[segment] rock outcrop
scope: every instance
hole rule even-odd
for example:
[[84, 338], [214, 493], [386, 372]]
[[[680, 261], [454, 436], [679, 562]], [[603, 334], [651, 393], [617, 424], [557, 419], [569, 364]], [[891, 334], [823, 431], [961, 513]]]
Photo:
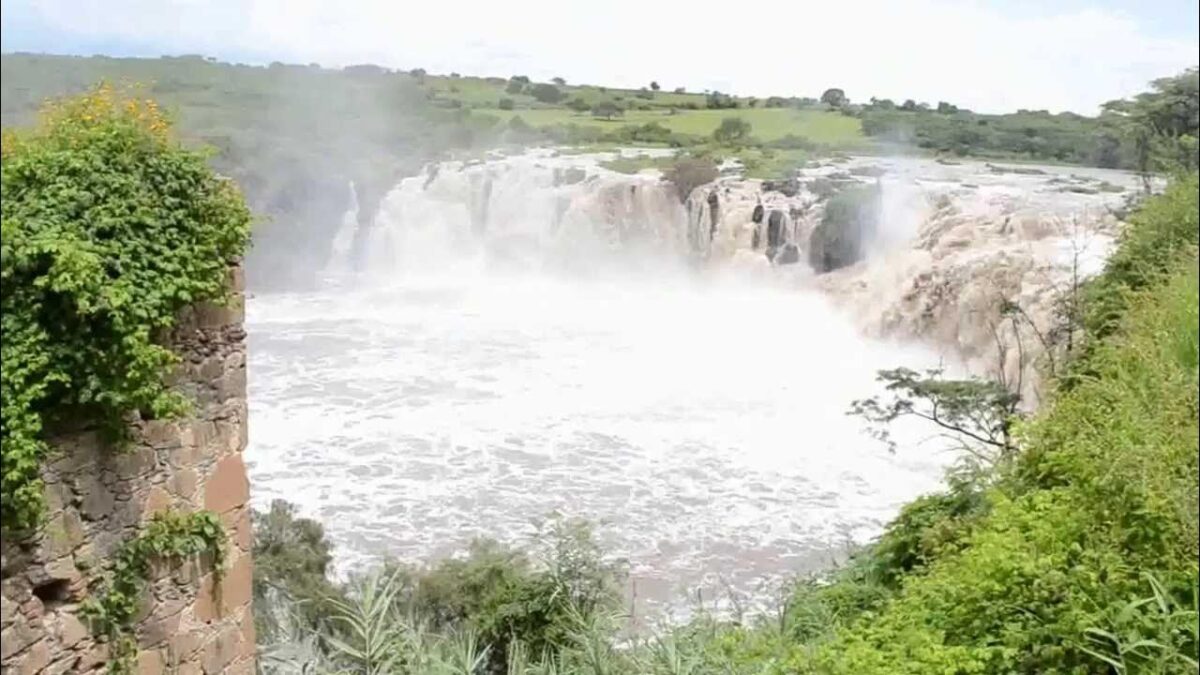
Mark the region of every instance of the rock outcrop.
[[155, 577], [147, 584], [136, 626], [138, 648], [137, 673], [254, 674], [255, 636], [251, 611], [252, 539], [247, 477], [242, 458], [247, 428], [246, 370], [240, 269], [233, 273], [236, 303], [231, 307], [198, 306], [183, 313], [169, 340], [183, 358], [174, 384], [195, 402], [192, 414], [181, 419], [137, 421], [128, 450], [114, 450], [91, 429], [65, 433], [52, 440], [53, 454], [43, 469], [47, 501], [46, 524], [29, 539], [2, 543], [2, 671], [22, 675], [102, 672], [107, 667], [108, 645], [94, 636], [78, 613], [80, 604], [97, 586], [113, 553], [156, 513], [169, 509], [185, 512], [206, 509], [219, 514], [229, 538], [224, 571], [219, 582], [204, 560], [155, 567]]

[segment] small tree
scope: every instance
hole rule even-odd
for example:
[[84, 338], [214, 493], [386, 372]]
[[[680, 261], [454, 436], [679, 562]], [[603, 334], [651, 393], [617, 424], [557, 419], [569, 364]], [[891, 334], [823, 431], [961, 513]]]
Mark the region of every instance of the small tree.
[[561, 77], [555, 77], [551, 79], [555, 85], [562, 86], [566, 86], [566, 80]]
[[737, 107], [737, 101], [732, 96], [716, 91], [712, 91], [706, 95], [706, 107], [710, 109], [731, 109]]
[[509, 111], [514, 109], [514, 100], [510, 98], [501, 98], [498, 103], [498, 109]]
[[720, 175], [715, 163], [712, 159], [705, 157], [681, 157], [673, 165], [664, 171], [663, 178], [673, 185], [681, 202], [686, 202], [688, 197], [695, 188], [713, 181]]
[[928, 421], [942, 430], [945, 436], [957, 442], [961, 449], [984, 464], [992, 464], [1013, 457], [1017, 445], [1012, 435], [1012, 423], [1019, 415], [1020, 395], [1009, 391], [1001, 382], [977, 379], [945, 379], [941, 368], [931, 369], [922, 374], [906, 368], [879, 371], [877, 379], [884, 384], [890, 398], [874, 397], [854, 401], [848, 414], [860, 416], [873, 425], [869, 432], [894, 451], [896, 445], [886, 425], [902, 417], [914, 417]]
[[661, 88], [658, 82], [656, 81], [651, 81], [649, 87], [650, 85], [650, 89], [656, 92], [660, 90]]
[[604, 100], [597, 103], [592, 106], [591, 111], [592, 116], [600, 117], [610, 121], [613, 117], [623, 115], [623, 109], [613, 101]]
[[519, 81], [515, 78], [513, 78], [508, 83], [504, 91], [509, 94], [516, 95], [523, 93], [526, 87], [526, 83]]
[[588, 111], [591, 107], [585, 100], [580, 97], [575, 97], [566, 104], [568, 108], [576, 112], [580, 112], [580, 113]]
[[674, 89], [674, 93], [678, 94], [682, 94], [686, 93], [686, 91], [685, 87], [678, 87]]
[[529, 93], [539, 102], [551, 104], [559, 102], [565, 96], [554, 84], [540, 83], [533, 86]]
[[829, 88], [821, 96], [820, 101], [833, 108], [840, 108], [849, 103], [845, 93], [841, 88]]
[[944, 101], [939, 101], [936, 108], [936, 112], [940, 114], [952, 114], [958, 112], [957, 106]]
[[751, 130], [751, 124], [739, 117], [731, 116], [723, 119], [718, 127], [713, 133], [714, 140], [723, 144], [737, 144], [742, 142], [749, 137]]

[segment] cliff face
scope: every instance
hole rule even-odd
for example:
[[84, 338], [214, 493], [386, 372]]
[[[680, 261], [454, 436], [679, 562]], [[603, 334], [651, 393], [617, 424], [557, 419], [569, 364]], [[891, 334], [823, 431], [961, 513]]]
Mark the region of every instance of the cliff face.
[[3, 541], [2, 584], [2, 668], [4, 673], [88, 673], [106, 668], [108, 646], [95, 638], [79, 614], [80, 603], [96, 590], [107, 563], [122, 543], [136, 536], [153, 514], [169, 509], [184, 512], [206, 509], [220, 515], [228, 538], [223, 573], [217, 581], [209, 560], [192, 560], [179, 565], [157, 565], [142, 597], [136, 625], [138, 673], [254, 673], [255, 636], [251, 612], [252, 540], [247, 477], [242, 457], [247, 431], [246, 371], [241, 270], [232, 271], [235, 300], [229, 308], [202, 304], [181, 315], [169, 340], [182, 358], [174, 384], [195, 403], [190, 414], [179, 419], [136, 422], [132, 444], [125, 451], [113, 450], [89, 429], [56, 437], [53, 454], [43, 469], [48, 513], [44, 527], [28, 541]]

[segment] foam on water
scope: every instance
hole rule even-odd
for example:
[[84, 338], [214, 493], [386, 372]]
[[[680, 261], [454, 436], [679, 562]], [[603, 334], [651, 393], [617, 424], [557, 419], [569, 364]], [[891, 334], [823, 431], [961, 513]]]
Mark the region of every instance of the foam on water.
[[874, 535], [904, 501], [936, 487], [948, 457], [930, 443], [914, 444], [895, 456], [861, 432], [861, 422], [844, 414], [853, 399], [876, 393], [875, 370], [886, 367], [933, 365], [939, 357], [930, 350], [867, 340], [819, 293], [721, 278], [677, 276], [621, 282], [461, 272], [398, 276], [389, 285], [332, 287], [316, 293], [254, 297], [248, 304], [251, 418], [249, 460], [256, 504], [285, 498], [326, 524], [344, 570], [391, 556], [414, 560], [452, 553], [478, 535], [518, 542], [532, 531], [531, 522], [553, 511], [600, 521], [602, 538], [614, 553], [628, 557], [640, 597], [667, 602], [720, 576], [741, 591], [763, 580], [827, 562], [830, 551]]

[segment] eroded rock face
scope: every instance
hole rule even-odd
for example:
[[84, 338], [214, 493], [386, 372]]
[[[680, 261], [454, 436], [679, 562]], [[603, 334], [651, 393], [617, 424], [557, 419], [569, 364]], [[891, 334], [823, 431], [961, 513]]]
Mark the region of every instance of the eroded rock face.
[[170, 508], [185, 512], [208, 508], [219, 514], [227, 530], [227, 579], [234, 582], [212, 596], [212, 572], [196, 561], [157, 570], [159, 575], [146, 586], [144, 608], [136, 628], [139, 650], [136, 668], [142, 673], [253, 673], [255, 649], [249, 593], [252, 565], [248, 489], [241, 453], [246, 443], [245, 333], [242, 327], [241, 272], [232, 270], [236, 301], [232, 307], [202, 306], [184, 311], [170, 340], [183, 359], [175, 385], [195, 401], [192, 417], [141, 422], [135, 426], [132, 448], [120, 454], [113, 451], [91, 430], [64, 433], [51, 441], [56, 451], [43, 470], [47, 501], [46, 525], [26, 541], [2, 541], [1, 661], [4, 673], [100, 673], [107, 667], [107, 645], [95, 639], [77, 612], [118, 547], [136, 534], [153, 514]]
[[824, 273], [854, 264], [863, 258], [867, 242], [873, 238], [877, 230], [881, 213], [881, 194], [879, 189], [871, 187], [859, 187], [844, 191], [834, 196], [826, 206], [821, 223], [813, 231], [809, 240], [809, 263], [816, 272]]

